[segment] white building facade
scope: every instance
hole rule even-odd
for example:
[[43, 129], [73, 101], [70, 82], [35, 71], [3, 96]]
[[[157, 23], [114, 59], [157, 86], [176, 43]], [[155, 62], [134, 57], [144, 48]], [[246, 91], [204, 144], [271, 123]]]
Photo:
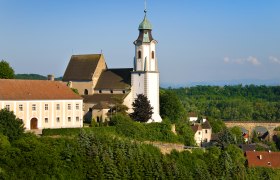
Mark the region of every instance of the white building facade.
[[157, 41], [153, 39], [152, 34], [152, 25], [148, 20], [146, 16], [146, 10], [145, 12], [145, 16], [143, 20], [139, 26], [139, 35], [136, 41], [134, 41], [135, 49], [134, 66], [133, 71], [131, 74], [132, 96], [133, 99], [137, 98], [137, 94], [142, 94], [146, 96], [150, 102], [150, 103], [153, 108], [153, 114], [151, 118], [148, 122], [161, 122], [162, 118], [160, 117], [159, 100], [159, 75], [157, 59], [156, 54], [156, 47]]
[[43, 80], [8, 80], [0, 79], [0, 109], [6, 109], [13, 112], [16, 116], [18, 118], [22, 120], [24, 124], [25, 130], [33, 130], [51, 128], [74, 128], [83, 126], [83, 99], [64, 84], [59, 82]]

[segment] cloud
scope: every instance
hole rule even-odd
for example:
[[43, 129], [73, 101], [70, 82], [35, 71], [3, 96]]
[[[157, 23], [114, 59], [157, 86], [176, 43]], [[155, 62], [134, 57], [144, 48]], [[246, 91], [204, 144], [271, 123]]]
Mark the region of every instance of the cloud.
[[246, 60], [248, 61], [246, 62], [252, 63], [250, 64], [256, 65], [256, 66], [261, 64], [259, 60], [255, 57], [251, 56], [249, 56]]
[[280, 59], [276, 58], [278, 57], [270, 56], [269, 58], [272, 63], [280, 64]]
[[255, 66], [261, 65], [261, 63], [257, 58], [253, 56], [250, 56], [246, 58], [241, 58], [231, 59], [228, 57], [224, 57], [224, 63], [240, 64], [251, 64]]
[[229, 57], [224, 57], [224, 62], [226, 63], [230, 63], [230, 61]]

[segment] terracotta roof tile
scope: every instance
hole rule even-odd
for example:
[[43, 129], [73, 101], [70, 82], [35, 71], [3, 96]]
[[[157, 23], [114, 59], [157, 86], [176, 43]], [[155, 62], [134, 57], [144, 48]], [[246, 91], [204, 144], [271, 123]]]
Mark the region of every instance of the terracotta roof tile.
[[0, 79], [0, 100], [55, 100], [76, 99], [82, 99], [79, 95], [75, 94], [72, 90], [63, 83], [61, 82], [56, 81], [38, 80], [26, 80], [4, 79]]
[[276, 168], [280, 168], [280, 152], [276, 152], [260, 151], [246, 151], [246, 155], [249, 167], [267, 167]]

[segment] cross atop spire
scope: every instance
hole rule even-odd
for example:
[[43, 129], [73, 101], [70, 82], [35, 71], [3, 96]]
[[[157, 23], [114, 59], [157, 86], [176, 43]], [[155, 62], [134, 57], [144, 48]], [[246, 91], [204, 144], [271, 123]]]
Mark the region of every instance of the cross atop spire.
[[147, 11], [147, 4], [146, 0], [144, 2], [144, 12], [146, 15]]

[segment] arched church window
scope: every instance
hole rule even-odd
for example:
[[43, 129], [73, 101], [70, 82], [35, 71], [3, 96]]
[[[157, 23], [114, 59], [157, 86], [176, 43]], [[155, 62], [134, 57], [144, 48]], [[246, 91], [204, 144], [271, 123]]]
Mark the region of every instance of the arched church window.
[[88, 90], [86, 88], [84, 91], [84, 95], [88, 95]]
[[155, 54], [153, 50], [152, 52], [152, 59], [156, 58], [155, 57]]
[[140, 50], [139, 52], [138, 50], [138, 59], [142, 58], [141, 55], [142, 55]]

